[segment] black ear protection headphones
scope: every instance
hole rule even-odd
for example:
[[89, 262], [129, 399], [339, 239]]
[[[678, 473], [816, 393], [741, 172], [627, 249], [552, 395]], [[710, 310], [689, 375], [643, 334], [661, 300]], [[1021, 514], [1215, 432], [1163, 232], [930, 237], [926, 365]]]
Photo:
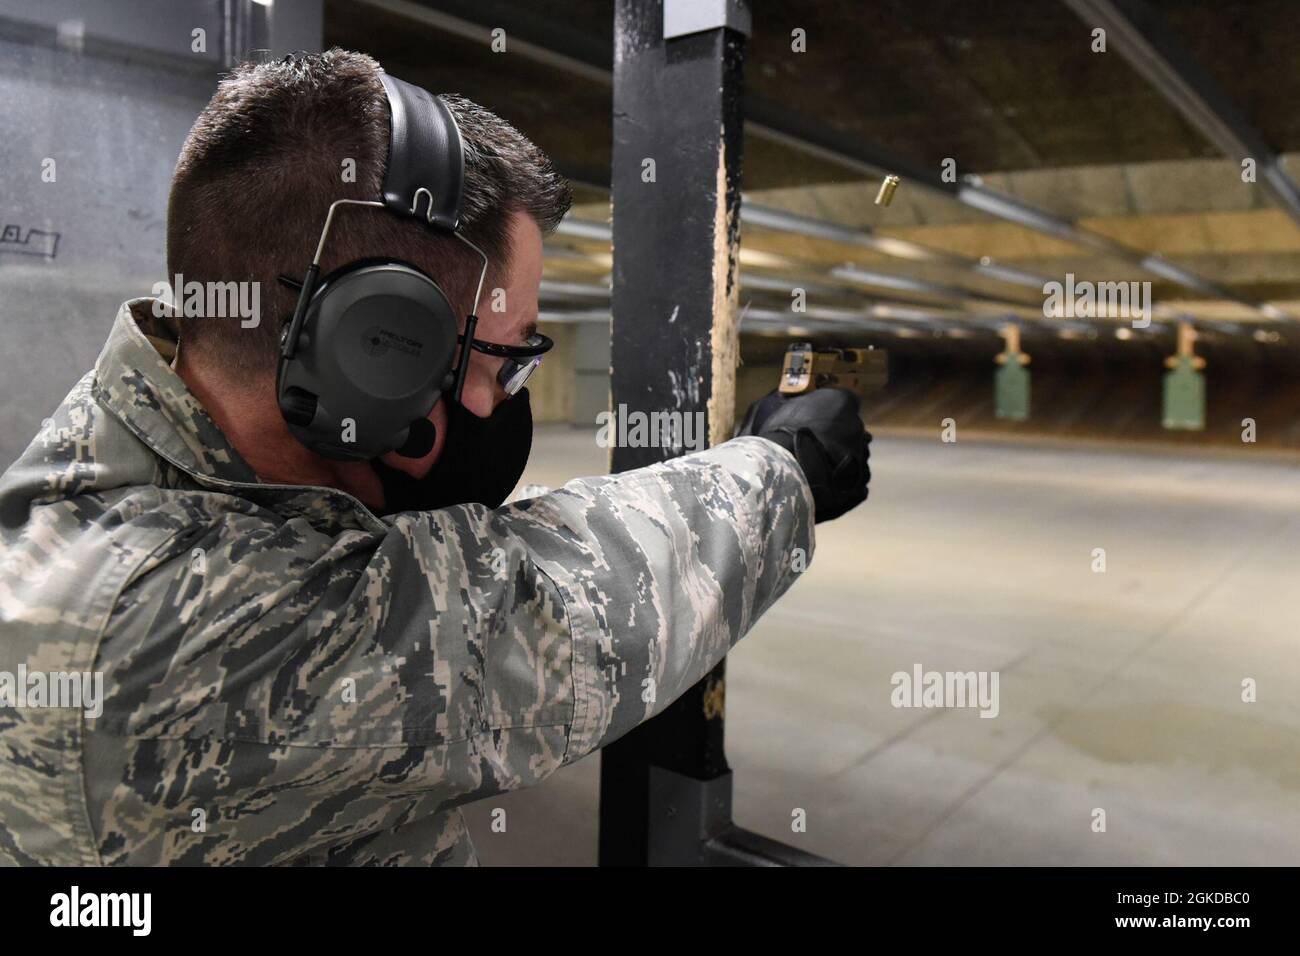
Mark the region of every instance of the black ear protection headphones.
[[[293, 436], [314, 452], [333, 459], [370, 459], [392, 451], [415, 459], [433, 448], [435, 429], [426, 417], [444, 392], [460, 400], [471, 349], [490, 344], [474, 340], [478, 302], [489, 262], [485, 254], [457, 231], [464, 175], [464, 145], [454, 118], [442, 99], [394, 77], [381, 75], [392, 118], [382, 201], [343, 199], [331, 203], [313, 260], [302, 283], [292, 320], [282, 334], [277, 379], [278, 404]], [[350, 263], [319, 279], [319, 262], [336, 213], [344, 205], [378, 207], [449, 233], [474, 250], [484, 260], [475, 299], [463, 336], [458, 336], [456, 314], [437, 283], [409, 263], [391, 259], [369, 259]], [[466, 343], [453, 367], [457, 343]]]

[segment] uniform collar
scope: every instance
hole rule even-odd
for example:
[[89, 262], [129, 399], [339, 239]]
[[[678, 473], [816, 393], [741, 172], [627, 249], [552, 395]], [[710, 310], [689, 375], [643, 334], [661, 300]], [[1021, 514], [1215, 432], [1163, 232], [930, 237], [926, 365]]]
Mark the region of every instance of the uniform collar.
[[95, 365], [95, 385], [100, 401], [155, 453], [192, 475], [229, 482], [258, 483], [258, 478], [170, 365], [177, 352], [177, 336], [168, 306], [156, 298], [139, 298], [126, 301], [119, 310], [107, 342]]

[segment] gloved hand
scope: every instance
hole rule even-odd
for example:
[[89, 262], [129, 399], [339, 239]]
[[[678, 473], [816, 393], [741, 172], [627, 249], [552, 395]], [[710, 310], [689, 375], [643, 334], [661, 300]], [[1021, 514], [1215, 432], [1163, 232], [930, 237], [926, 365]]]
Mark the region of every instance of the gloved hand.
[[870, 477], [868, 461], [871, 436], [865, 429], [859, 416], [859, 399], [853, 392], [837, 388], [822, 388], [807, 394], [787, 398], [775, 390], [752, 405], [736, 434], [764, 437], [787, 449], [797, 460], [812, 490], [816, 523], [837, 518], [866, 499]]

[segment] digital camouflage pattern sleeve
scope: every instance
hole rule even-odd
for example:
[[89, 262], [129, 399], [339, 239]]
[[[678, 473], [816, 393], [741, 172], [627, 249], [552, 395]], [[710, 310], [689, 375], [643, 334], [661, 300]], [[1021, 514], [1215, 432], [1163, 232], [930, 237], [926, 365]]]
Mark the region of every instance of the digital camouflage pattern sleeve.
[[[5, 478], [5, 488], [38, 487], [26, 526], [5, 536], [6, 582], [0, 592], [0, 662], [103, 671], [106, 692], [102, 716], [0, 710], [9, 763], [0, 767], [0, 860], [121, 864], [475, 863], [458, 805], [527, 785], [615, 739], [659, 711], [705, 674], [790, 585], [813, 548], [812, 499], [793, 457], [765, 439], [744, 438], [635, 472], [575, 481], [554, 492], [492, 510], [470, 505], [378, 519], [341, 492], [248, 482], [242, 461], [201, 459], [149, 431], [210, 426], [147, 355], [127, 355], [148, 374], [73, 393], [58, 419], [78, 420], [88, 435], [24, 457]], [[56, 490], [23, 474], [40, 457], [94, 463], [88, 482]], [[81, 583], [48, 573], [50, 560], [88, 571]], [[136, 464], [115, 469], [96, 459], [115, 456]], [[97, 487], [93, 475], [110, 475], [112, 488]]]
[[[231, 513], [181, 542], [125, 592], [100, 653], [113, 687], [94, 747], [130, 751], [128, 775], [95, 794], [102, 853], [111, 861], [119, 843], [126, 863], [144, 845], [146, 857], [189, 862], [281, 862], [392, 828], [469, 800], [536, 783], [562, 764], [588, 754], [659, 711], [705, 674], [791, 582], [790, 552], [811, 546], [803, 486], [783, 452], [759, 439], [747, 439], [625, 476], [576, 481], [549, 495], [492, 511], [474, 505], [398, 516], [386, 534], [325, 538], [292, 521], [272, 528], [256, 518]], [[202, 580], [190, 566], [195, 546], [207, 556]], [[205, 829], [194, 833], [189, 815], [205, 808]]]

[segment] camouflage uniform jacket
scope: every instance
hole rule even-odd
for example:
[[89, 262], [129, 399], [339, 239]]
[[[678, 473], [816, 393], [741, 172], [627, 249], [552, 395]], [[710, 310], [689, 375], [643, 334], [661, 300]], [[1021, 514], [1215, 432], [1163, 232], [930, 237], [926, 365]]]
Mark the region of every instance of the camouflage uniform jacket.
[[0, 483], [0, 511], [9, 517], [0, 548], [0, 672], [102, 672], [103, 709], [0, 705], [0, 862], [24, 864], [471, 864], [477, 861], [458, 805], [532, 783], [622, 735], [667, 705], [707, 672], [792, 583], [795, 548], [812, 557], [811, 494], [792, 456], [764, 439], [743, 438], [638, 471], [573, 481], [560, 490], [491, 510], [478, 504], [378, 518], [349, 494], [328, 488], [262, 484], [169, 365], [176, 348], [142, 299], [123, 304], [102, 354]]

